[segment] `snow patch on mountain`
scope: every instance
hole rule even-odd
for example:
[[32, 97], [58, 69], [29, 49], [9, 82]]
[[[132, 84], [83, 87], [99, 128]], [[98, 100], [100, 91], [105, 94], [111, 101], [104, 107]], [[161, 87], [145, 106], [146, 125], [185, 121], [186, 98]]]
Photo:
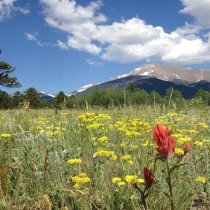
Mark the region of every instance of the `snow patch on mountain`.
[[84, 86], [83, 86], [76, 90], [77, 93], [83, 92], [84, 91], [91, 87], [95, 86], [97, 84], [88, 84]]
[[172, 73], [175, 77], [176, 76], [177, 79], [182, 79], [177, 75], [178, 74]]
[[120, 75], [116, 77], [112, 77], [108, 80], [111, 81], [117, 79], [119, 79], [129, 76], [129, 74], [124, 74]]
[[46, 93], [47, 92], [42, 91], [38, 92], [40, 93], [44, 96], [48, 96], [54, 98], [55, 98], [55, 95]]
[[146, 71], [142, 73], [138, 74], [144, 76], [148, 76], [154, 72], [153, 70], [149, 71]]

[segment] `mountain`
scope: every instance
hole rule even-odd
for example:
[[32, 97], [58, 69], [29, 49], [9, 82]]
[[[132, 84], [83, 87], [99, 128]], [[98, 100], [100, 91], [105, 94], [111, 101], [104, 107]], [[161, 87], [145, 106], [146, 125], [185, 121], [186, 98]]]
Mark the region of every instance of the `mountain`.
[[128, 73], [129, 74], [120, 75], [111, 79], [117, 79], [129, 76], [146, 76], [155, 77], [162, 80], [166, 81], [170, 81], [178, 83], [180, 82], [183, 83], [183, 82], [192, 83], [198, 82], [203, 80], [208, 81], [210, 82], [210, 70], [198, 69], [187, 68], [174, 66], [159, 64], [146, 64], [141, 67], [135, 69]]
[[39, 94], [40, 98], [42, 99], [50, 102], [51, 101], [55, 98], [55, 95], [49, 94], [42, 91], [40, 91]]
[[187, 99], [195, 96], [197, 91], [201, 88], [210, 91], [210, 70], [196, 69], [187, 68], [158, 64], [146, 64], [129, 72], [129, 73], [113, 77], [109, 81], [96, 85], [92, 85], [88, 88], [80, 89], [74, 92], [74, 94], [79, 95], [92, 92], [95, 88], [102, 89], [122, 89], [127, 88], [129, 84], [134, 83], [136, 84], [138, 88], [146, 90], [148, 92], [155, 91], [159, 93], [159, 94], [163, 96], [166, 94], [166, 90], [171, 87], [178, 90], [182, 93], [183, 97]]
[[83, 86], [76, 90], [68, 94], [67, 95], [67, 96], [76, 95], [80, 93], [82, 93], [86, 91], [88, 89], [92, 87], [94, 87], [99, 84], [94, 83], [96, 84], [88, 84], [84, 86]]

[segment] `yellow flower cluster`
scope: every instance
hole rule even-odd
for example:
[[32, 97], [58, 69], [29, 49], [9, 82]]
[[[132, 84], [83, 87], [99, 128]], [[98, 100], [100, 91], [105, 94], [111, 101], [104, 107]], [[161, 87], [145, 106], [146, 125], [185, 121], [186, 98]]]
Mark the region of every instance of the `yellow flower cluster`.
[[93, 143], [93, 145], [97, 145], [97, 141], [99, 143], [105, 143], [110, 139], [106, 136], [104, 136], [97, 138], [93, 137], [92, 139]]
[[180, 155], [184, 155], [184, 150], [180, 148], [175, 148], [175, 154]]
[[113, 177], [112, 179], [112, 183], [118, 185], [118, 186], [122, 186], [125, 185], [126, 181], [128, 183], [138, 183], [142, 184], [144, 183], [144, 179], [140, 178], [139, 178], [135, 175], [129, 175], [125, 176], [124, 181], [123, 182], [122, 178], [118, 177]]
[[122, 179], [119, 177], [115, 177], [112, 179], [112, 183], [117, 185], [120, 186], [124, 186], [125, 184], [124, 180], [123, 182]]
[[74, 188], [79, 189], [81, 186], [86, 184], [90, 182], [90, 178], [85, 174], [87, 173], [81, 173], [77, 176], [72, 177], [72, 181], [76, 184], [74, 184]]
[[131, 182], [136, 183], [142, 183], [140, 184], [144, 183], [144, 179], [140, 178], [139, 178], [135, 175], [129, 175], [125, 176], [125, 181], [129, 183], [133, 183]]
[[136, 137], [140, 137], [143, 130], [144, 132], [144, 134], [150, 131], [151, 129], [150, 123], [145, 120], [137, 119], [135, 119], [121, 118], [121, 119], [117, 121], [114, 125], [120, 132], [124, 133], [125, 136], [133, 138]]
[[113, 160], [117, 160], [117, 155], [113, 152], [115, 151], [110, 151], [101, 149], [99, 150], [95, 153], [96, 158], [97, 157], [103, 157], [103, 156], [111, 158]]
[[31, 126], [30, 124], [30, 131], [34, 134], [45, 134], [51, 138], [57, 138], [61, 137], [66, 130], [66, 126], [69, 124], [65, 121], [60, 121], [55, 119], [51, 119], [47, 117], [46, 118], [42, 117], [38, 117], [40, 118], [35, 118], [32, 124]]
[[82, 126], [86, 127], [86, 129], [91, 130], [95, 130], [101, 128], [104, 124], [105, 123], [112, 118], [111, 117], [111, 116], [107, 114], [101, 113], [94, 113], [86, 112], [88, 113], [79, 114], [77, 117], [77, 118], [79, 121], [79, 125]]
[[73, 159], [70, 159], [66, 162], [69, 164], [81, 164], [82, 160], [80, 159], [75, 159], [77, 158]]
[[132, 160], [131, 159], [131, 155], [125, 155], [121, 157], [122, 160], [127, 161], [128, 164], [133, 165], [134, 164]]
[[206, 184], [207, 181], [205, 177], [201, 176], [198, 176], [195, 180], [195, 182], [202, 184]]

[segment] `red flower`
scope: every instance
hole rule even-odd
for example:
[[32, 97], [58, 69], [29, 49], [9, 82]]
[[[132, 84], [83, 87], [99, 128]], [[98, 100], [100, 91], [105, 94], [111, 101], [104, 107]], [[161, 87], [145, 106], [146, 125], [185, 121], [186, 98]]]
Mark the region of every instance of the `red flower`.
[[152, 185], [154, 181], [155, 177], [153, 173], [147, 168], [144, 168], [144, 179], [145, 183], [144, 183], [148, 189], [149, 188], [152, 186]]
[[175, 147], [174, 139], [172, 138], [171, 134], [168, 129], [168, 128], [161, 125], [162, 124], [157, 124], [156, 127], [153, 128], [153, 138], [157, 145], [157, 150], [158, 154], [157, 154], [160, 159], [166, 159], [174, 153]]
[[184, 154], [185, 156], [188, 152], [189, 154], [189, 151], [191, 147], [191, 142], [189, 142], [185, 144], [184, 147]]

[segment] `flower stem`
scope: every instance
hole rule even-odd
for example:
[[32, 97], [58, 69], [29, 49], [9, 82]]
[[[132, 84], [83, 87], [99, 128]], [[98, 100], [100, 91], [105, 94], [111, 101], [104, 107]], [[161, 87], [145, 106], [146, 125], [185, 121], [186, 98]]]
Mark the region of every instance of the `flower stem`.
[[171, 210], [175, 210], [174, 206], [173, 197], [172, 183], [171, 180], [171, 172], [169, 166], [168, 160], [167, 159], [166, 163], [168, 175], [168, 182], [167, 182], [169, 187], [170, 199], [171, 206]]
[[148, 206], [147, 205], [146, 200], [148, 193], [146, 196], [145, 192], [146, 194], [146, 189], [148, 188], [145, 187], [144, 191], [139, 188], [136, 183], [133, 184], [134, 188], [135, 188], [140, 192], [141, 198], [141, 204], [143, 205], [144, 209], [144, 210], [148, 210]]
[[148, 210], [147, 204], [146, 203], [146, 199], [143, 193], [141, 196], [141, 198], [142, 204], [144, 208], [144, 210]]

